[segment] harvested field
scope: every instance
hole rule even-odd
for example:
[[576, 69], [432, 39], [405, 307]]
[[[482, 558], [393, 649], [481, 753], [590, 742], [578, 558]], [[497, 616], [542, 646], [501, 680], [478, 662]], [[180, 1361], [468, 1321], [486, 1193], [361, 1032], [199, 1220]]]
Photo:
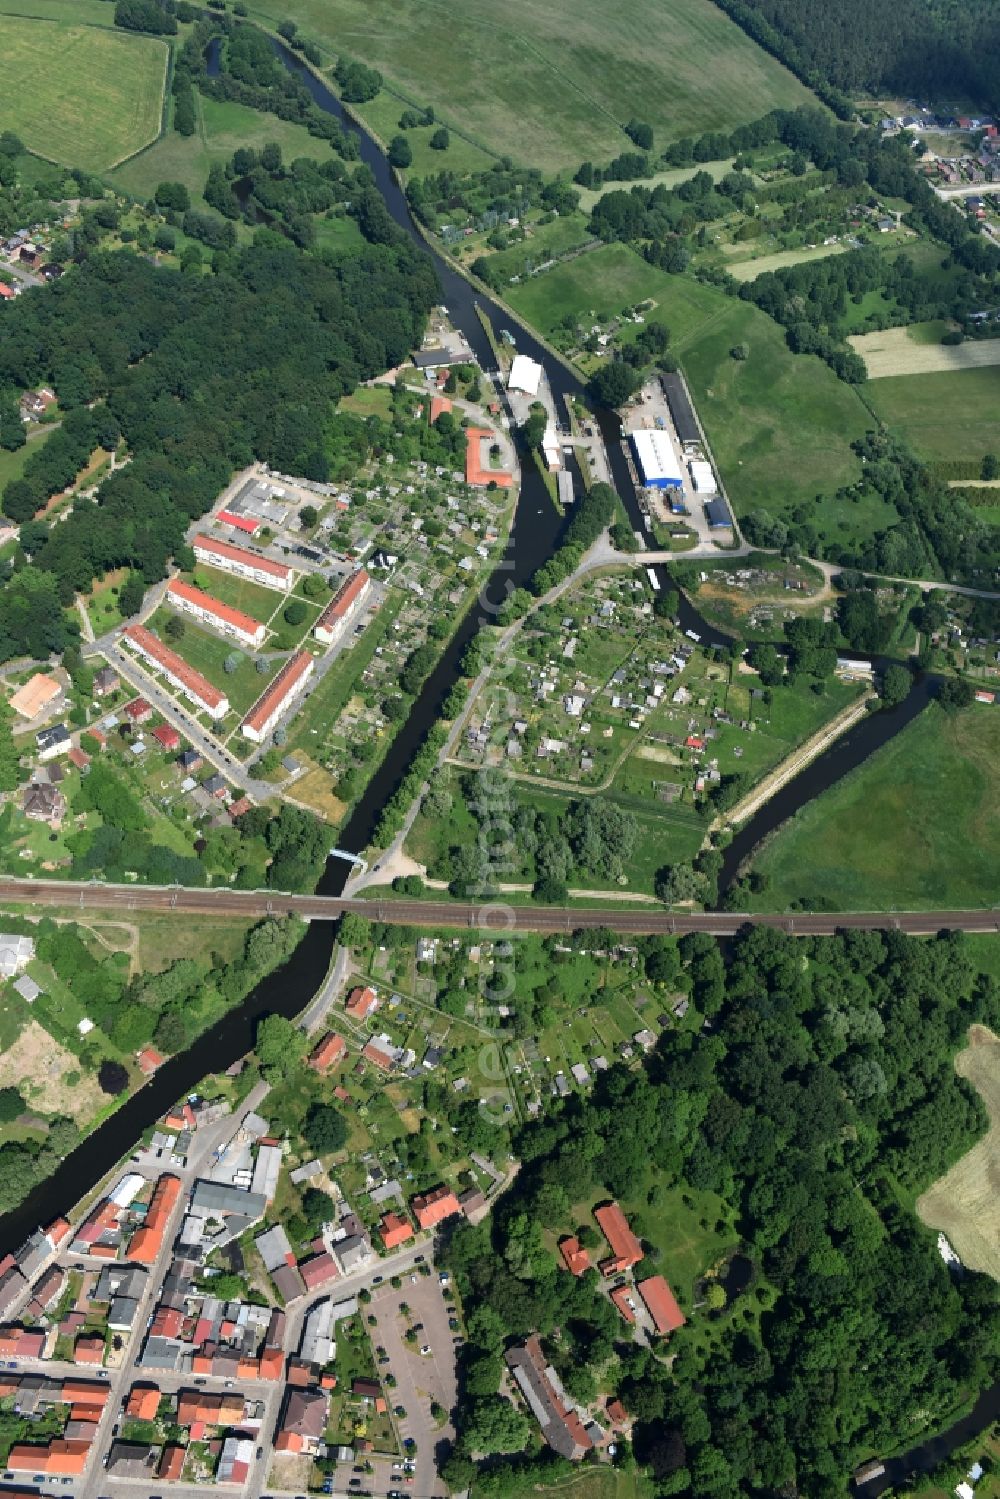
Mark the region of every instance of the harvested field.
[[667, 747], [644, 743], [634, 752], [637, 758], [665, 764], [678, 764], [682, 763], [679, 756]]
[[944, 1232], [965, 1265], [1000, 1280], [1000, 1038], [985, 1026], [973, 1025], [969, 1032], [969, 1046], [954, 1059], [957, 1073], [968, 1080], [982, 1096], [990, 1117], [990, 1127], [985, 1137], [917, 1200], [917, 1213], [926, 1225]]
[[[106, 1100], [95, 1077], [82, 1069], [79, 1059], [55, 1040], [40, 1024], [32, 1020], [23, 1029], [11, 1046], [0, 1055], [0, 1086], [18, 1086], [31, 1107], [42, 1112], [68, 1114], [80, 1125], [90, 1121]], [[72, 1073], [77, 1079], [76, 1083], [68, 1080]]]
[[102, 172], [158, 137], [169, 49], [162, 40], [88, 25], [68, 25], [63, 22], [11, 17], [3, 21], [3, 47], [0, 53], [0, 91], [4, 126], [15, 131], [34, 152], [60, 163]]
[[954, 346], [922, 342], [910, 336], [906, 327], [850, 337], [848, 341], [865, 362], [869, 378], [875, 380], [898, 376], [943, 373], [988, 367], [1000, 364], [1000, 339], [970, 341]]

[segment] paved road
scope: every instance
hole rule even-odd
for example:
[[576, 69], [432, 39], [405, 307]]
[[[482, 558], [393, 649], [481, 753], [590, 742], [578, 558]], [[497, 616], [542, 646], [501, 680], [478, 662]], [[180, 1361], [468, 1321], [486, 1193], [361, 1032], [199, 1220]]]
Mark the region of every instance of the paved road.
[[165, 690], [139, 663], [135, 657], [122, 648], [116, 637], [103, 636], [92, 646], [85, 646], [84, 653], [86, 657], [103, 656], [136, 693], [142, 696], [191, 743], [193, 747], [231, 783], [259, 802], [274, 794], [274, 785], [255, 779], [239, 760], [200, 726], [193, 714], [174, 696]]
[[241, 892], [226, 888], [204, 890], [169, 887], [0, 878], [0, 902], [46, 905], [75, 905], [82, 909], [170, 910], [202, 914], [228, 914], [245, 917], [296, 915], [305, 920], [336, 920], [348, 910], [377, 921], [426, 927], [475, 928], [499, 936], [511, 930], [552, 934], [605, 926], [627, 934], [706, 932], [718, 936], [732, 935], [747, 923], [774, 927], [796, 935], [829, 935], [843, 928], [876, 929], [891, 927], [910, 934], [928, 934], [944, 929], [974, 932], [1000, 932], [1000, 909], [912, 912], [794, 913], [687, 912], [585, 907], [510, 906], [501, 902], [481, 903], [364, 899], [261, 892]]
[[311, 1035], [320, 1029], [333, 1002], [345, 986], [350, 970], [351, 953], [348, 948], [337, 946], [335, 950], [335, 957], [325, 980], [318, 992], [300, 1017], [298, 1023], [300, 1029]]

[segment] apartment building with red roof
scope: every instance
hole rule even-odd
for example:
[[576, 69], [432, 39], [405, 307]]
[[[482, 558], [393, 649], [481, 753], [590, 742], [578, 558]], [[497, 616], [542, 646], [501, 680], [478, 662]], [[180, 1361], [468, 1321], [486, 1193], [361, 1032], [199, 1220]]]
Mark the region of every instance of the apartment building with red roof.
[[414, 1229], [411, 1223], [401, 1215], [391, 1212], [386, 1212], [380, 1221], [378, 1230], [385, 1249], [390, 1250], [408, 1241], [414, 1237]]
[[186, 1454], [186, 1447], [176, 1444], [166, 1444], [163, 1449], [157, 1471], [157, 1479], [169, 1482], [179, 1480], [182, 1472]]
[[575, 1237], [565, 1237], [560, 1241], [558, 1246], [566, 1268], [575, 1276], [579, 1276], [592, 1266], [588, 1251], [580, 1245], [579, 1240]]
[[194, 538], [192, 545], [196, 560], [269, 588], [286, 591], [290, 588], [294, 578], [293, 570], [288, 565], [273, 561], [254, 552], [200, 532]]
[[133, 725], [140, 726], [148, 721], [153, 715], [153, 709], [150, 703], [140, 696], [135, 698], [125, 705], [122, 711]]
[[300, 650], [286, 661], [274, 679], [260, 696], [243, 721], [241, 731], [244, 737], [254, 743], [262, 743], [302, 691], [315, 668], [315, 659], [308, 651]]
[[199, 588], [175, 577], [169, 584], [166, 591], [166, 602], [248, 647], [257, 648], [263, 644], [266, 636], [266, 626], [242, 611], [225, 604]]
[[133, 1236], [129, 1246], [129, 1257], [139, 1263], [150, 1264], [155, 1261], [162, 1247], [164, 1237], [171, 1213], [180, 1195], [181, 1183], [178, 1177], [165, 1173], [158, 1180], [152, 1195], [143, 1224]]
[[156, 669], [162, 672], [169, 682], [199, 711], [204, 711], [216, 722], [230, 710], [227, 696], [187, 663], [179, 654], [165, 645], [145, 626], [136, 624], [127, 626], [122, 633], [124, 640]]
[[156, 1418], [161, 1396], [160, 1391], [155, 1385], [135, 1385], [131, 1388], [126, 1405], [126, 1413], [130, 1416], [140, 1420], [151, 1421]]
[[378, 1044], [378, 1040], [374, 1039], [366, 1044], [362, 1050], [361, 1056], [382, 1070], [388, 1072], [394, 1068], [396, 1060], [394, 1056]]
[[376, 1009], [378, 1004], [378, 996], [370, 986], [353, 988], [345, 1003], [345, 1011], [353, 1018], [359, 1020], [364, 1019]]
[[10, 1449], [6, 1462], [8, 1469], [17, 1472], [32, 1472], [73, 1477], [83, 1474], [91, 1448], [90, 1444], [78, 1441], [68, 1441], [62, 1438], [53, 1438], [45, 1445], [39, 1444], [15, 1443]]
[[299, 1263], [298, 1268], [307, 1289], [312, 1290], [317, 1288], [338, 1277], [340, 1272], [335, 1262], [329, 1253], [325, 1250]]
[[513, 485], [514, 479], [511, 473], [484, 465], [482, 459], [483, 444], [488, 440], [496, 441], [496, 434], [491, 428], [469, 427], [466, 431], [466, 482], [470, 485], [478, 487], [486, 487], [492, 482], [499, 488], [507, 488]]
[[181, 737], [178, 731], [172, 725], [164, 723], [154, 728], [151, 732], [151, 737], [155, 739], [166, 752], [176, 751], [181, 745]]
[[313, 628], [314, 638], [323, 645], [332, 646], [339, 639], [367, 596], [371, 586], [371, 579], [364, 568], [359, 568], [342, 584], [320, 615]]
[[105, 1342], [102, 1337], [95, 1335], [82, 1335], [75, 1340], [73, 1359], [75, 1363], [99, 1366], [103, 1365], [105, 1349]]
[[220, 510], [216, 518], [218, 522], [251, 536], [256, 536], [264, 523], [260, 518], [253, 516], [246, 516], [227, 510]]

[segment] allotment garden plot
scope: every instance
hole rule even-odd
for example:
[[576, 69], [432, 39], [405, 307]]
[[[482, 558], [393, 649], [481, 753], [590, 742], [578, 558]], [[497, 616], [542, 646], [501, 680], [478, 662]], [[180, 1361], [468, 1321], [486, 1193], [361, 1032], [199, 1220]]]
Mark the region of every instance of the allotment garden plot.
[[661, 862], [670, 836], [688, 844], [683, 856], [694, 854], [706, 830], [712, 792], [726, 778], [740, 773], [751, 786], [857, 695], [858, 689], [835, 681], [817, 693], [803, 681], [766, 690], [743, 663], [718, 660], [668, 621], [656, 617], [647, 583], [630, 574], [592, 578], [531, 618], [514, 641], [513, 653], [474, 705], [454, 762], [464, 768], [508, 768], [520, 794], [543, 802], [548, 791], [583, 797], [604, 794], [641, 816], [651, 834], [659, 822]]

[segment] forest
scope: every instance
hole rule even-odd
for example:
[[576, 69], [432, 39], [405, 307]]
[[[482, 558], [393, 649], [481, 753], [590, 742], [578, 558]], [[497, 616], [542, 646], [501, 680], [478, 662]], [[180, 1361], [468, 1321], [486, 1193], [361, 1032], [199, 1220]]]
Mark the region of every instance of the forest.
[[718, 5], [757, 42], [782, 61], [844, 117], [849, 117], [848, 93], [892, 92], [929, 101], [972, 100], [1000, 110], [1000, 16], [991, 0], [874, 0], [752, 0], [715, 0]]
[[[985, 1276], [952, 1277], [910, 1207], [912, 1195], [942, 1172], [987, 1126], [982, 1101], [955, 1075], [951, 1061], [972, 1021], [1000, 1021], [1000, 992], [994, 980], [976, 972], [957, 933], [922, 942], [893, 932], [850, 932], [832, 938], [796, 939], [759, 927], [739, 934], [726, 959], [708, 936], [641, 940], [647, 978], [673, 990], [687, 988], [703, 1026], [666, 1033], [639, 1069], [619, 1064], [600, 1076], [591, 1098], [574, 1097], [522, 1129], [513, 1146], [523, 1168], [485, 1223], [457, 1228], [444, 1254], [470, 1310], [461, 1370], [457, 1443], [443, 1471], [453, 1489], [476, 1477], [477, 1493], [512, 1494], [558, 1469], [561, 1461], [533, 1447], [534, 1425], [498, 1395], [503, 1347], [535, 1330], [570, 1391], [584, 1401], [600, 1391], [616, 1393], [634, 1420], [633, 1447], [615, 1460], [649, 1467], [660, 1495], [689, 1494], [707, 1499], [797, 1492], [818, 1499], [842, 1495], [856, 1463], [936, 1430], [961, 1400], [998, 1377], [999, 1288]], [[576, 1232], [583, 1203], [644, 1192], [648, 1201], [631, 1217], [646, 1254], [638, 1273], [671, 1275], [668, 1217], [659, 1249], [649, 1231], [669, 1191], [714, 1192], [752, 1270], [749, 1284], [724, 1307], [701, 1306], [668, 1346], [673, 1361], [623, 1338], [624, 1324], [597, 1286], [595, 1269], [573, 1278], [558, 1264], [552, 1236]], [[475, 1470], [488, 1431], [501, 1431], [507, 1456]], [[691, 1287], [677, 1285], [684, 1305], [691, 1305]]]
[[[64, 604], [108, 569], [129, 566], [148, 583], [161, 579], [190, 522], [205, 513], [234, 470], [256, 459], [321, 481], [327, 477], [326, 431], [335, 403], [360, 381], [401, 362], [419, 341], [438, 288], [432, 264], [400, 234], [351, 256], [305, 255], [281, 236], [262, 230], [248, 249], [216, 253], [213, 275], [190, 274], [159, 268], [129, 252], [97, 252], [56, 285], [22, 295], [6, 312], [0, 332], [0, 388], [52, 385], [67, 413], [91, 404], [98, 442], [119, 431], [133, 457], [100, 485], [96, 504], [80, 503], [40, 541], [34, 554], [31, 591], [53, 589]], [[0, 656], [35, 650], [35, 636], [51, 627], [23, 607], [21, 575], [0, 596]], [[3, 503], [21, 516], [26, 494], [9, 484]], [[38, 456], [39, 467], [47, 461], [49, 445]]]

